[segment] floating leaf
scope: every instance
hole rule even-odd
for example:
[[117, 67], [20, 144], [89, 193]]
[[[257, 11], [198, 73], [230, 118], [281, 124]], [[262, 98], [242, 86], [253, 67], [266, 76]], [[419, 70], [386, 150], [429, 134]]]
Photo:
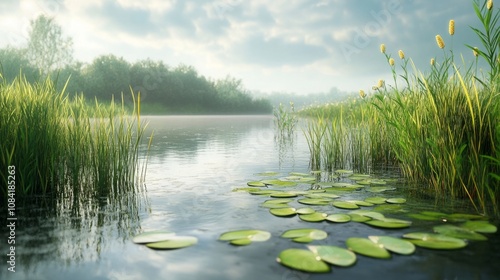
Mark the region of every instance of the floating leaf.
[[260, 242], [267, 241], [271, 236], [270, 232], [259, 230], [239, 230], [237, 231], [232, 231], [226, 232], [220, 235], [219, 240], [224, 241], [230, 241], [234, 245], [248, 245], [253, 241]]
[[307, 198], [316, 198], [314, 199], [322, 198], [333, 199], [341, 197], [335, 194], [330, 193], [326, 193], [322, 192], [324, 193], [314, 193], [306, 195]]
[[275, 176], [279, 174], [279, 172], [271, 171], [268, 171], [259, 173], [255, 174], [258, 176]]
[[323, 273], [330, 272], [330, 266], [326, 263], [320, 260], [319, 259], [316, 254], [309, 250], [299, 249], [291, 248], [293, 249], [287, 249], [281, 252], [277, 258], [277, 262], [288, 267], [298, 270], [307, 272], [316, 273]]
[[364, 200], [364, 201], [374, 204], [385, 204], [386, 202], [386, 198], [382, 197], [369, 197]]
[[293, 199], [285, 198], [281, 198], [279, 199], [271, 199], [264, 201], [264, 204], [281, 204], [288, 203], [294, 201]]
[[431, 216], [441, 218], [443, 218], [449, 215], [441, 212], [429, 211], [423, 211], [421, 212], [420, 213], [420, 214], [427, 215], [427, 216]]
[[340, 247], [334, 246], [313, 246], [309, 245], [308, 248], [310, 250], [315, 254], [320, 257], [321, 260], [334, 265], [341, 266], [345, 267], [353, 265], [356, 261], [356, 255], [352, 252], [346, 249]]
[[362, 188], [362, 186], [349, 183], [343, 182], [336, 182], [332, 184], [331, 183], [332, 187], [345, 188], [352, 188], [357, 189]]
[[146, 246], [153, 249], [177, 249], [187, 247], [196, 244], [198, 239], [196, 237], [188, 236], [172, 236], [167, 240], [158, 242], [148, 243], [147, 242]]
[[484, 233], [494, 233], [497, 231], [497, 227], [495, 225], [491, 224], [487, 221], [468, 221], [463, 224], [459, 226], [471, 230], [475, 232]]
[[375, 205], [373, 204], [365, 201], [357, 200], [348, 200], [347, 202], [353, 203], [359, 206], [363, 206], [368, 207]]
[[131, 240], [135, 243], [140, 244], [157, 242], [164, 241], [169, 239], [173, 236], [175, 236], [175, 232], [166, 231], [158, 230], [160, 231], [155, 231], [145, 232], [137, 235]]
[[380, 212], [394, 213], [399, 212], [405, 212], [401, 206], [402, 205], [396, 204], [381, 204], [373, 208], [373, 211]]
[[352, 174], [353, 172], [352, 170], [338, 169], [340, 170], [335, 170], [335, 173], [340, 174]]
[[487, 237], [479, 233], [472, 231], [468, 229], [452, 225], [442, 225], [436, 226], [432, 229], [436, 232], [447, 236], [463, 239], [474, 240], [482, 241], [487, 240]]
[[468, 220], [485, 220], [488, 218], [480, 215], [470, 214], [455, 213], [453, 214], [447, 215], [446, 217], [449, 221], [453, 221], [458, 222], [462, 221], [464, 222]]
[[305, 198], [303, 199], [299, 199], [298, 202], [303, 204], [310, 205], [327, 205], [332, 201], [331, 199], [323, 198]]
[[410, 241], [414, 244], [420, 247], [428, 248], [433, 249], [442, 249], [446, 250], [451, 249], [457, 249], [465, 247], [467, 244], [464, 240], [439, 234], [417, 232], [413, 233], [408, 233], [403, 235], [404, 238], [411, 239]]
[[409, 213], [408, 216], [415, 219], [426, 221], [436, 221], [440, 220], [440, 218], [435, 216], [430, 216], [419, 213]]
[[273, 208], [269, 210], [271, 214], [272, 214], [276, 216], [284, 217], [287, 216], [291, 216], [296, 215], [296, 209], [294, 208], [289, 207], [285, 208]]
[[332, 205], [338, 208], [347, 209], [358, 209], [359, 207], [359, 206], [353, 203], [344, 201], [336, 201], [332, 202]]
[[371, 220], [371, 219], [372, 218], [368, 217], [353, 213], [349, 213], [348, 215], [350, 216], [352, 221], [357, 222], [365, 222]]
[[278, 198], [282, 198], [297, 197], [297, 194], [296, 193], [286, 192], [276, 192], [278, 193], [274, 193], [270, 194], [271, 197]]
[[395, 188], [393, 187], [383, 187], [375, 186], [377, 187], [373, 186], [375, 187], [369, 187], [365, 189], [369, 192], [371, 192], [376, 193], [388, 191], [395, 190]]
[[308, 173], [294, 172], [290, 172], [289, 175], [294, 176], [305, 177], [311, 175]]
[[351, 237], [346, 240], [346, 246], [351, 250], [359, 254], [371, 257], [376, 258], [386, 259], [391, 257], [390, 253], [386, 249], [379, 245], [366, 238]]
[[266, 187], [266, 183], [265, 185], [262, 181], [251, 181], [246, 183], [248, 184], [246, 185], [253, 187]]
[[392, 252], [404, 255], [408, 255], [414, 253], [415, 249], [415, 248], [414, 244], [406, 240], [398, 238], [396, 238], [388, 236], [369, 236], [369, 239], [373, 242], [383, 245], [384, 248]]
[[351, 221], [351, 216], [350, 216], [346, 214], [331, 214], [326, 217], [326, 220], [333, 222], [340, 223], [348, 222]]
[[269, 195], [274, 193], [278, 193], [280, 191], [270, 190], [259, 190], [257, 191], [251, 191], [248, 193], [255, 195]]
[[300, 208], [296, 210], [296, 213], [299, 214], [311, 214], [317, 212], [313, 209], [308, 207], [304, 208]]
[[325, 220], [328, 214], [317, 212], [314, 213], [310, 214], [299, 215], [299, 218], [302, 220], [309, 222], [320, 222]]
[[406, 199], [402, 198], [390, 198], [386, 200], [387, 203], [398, 204], [402, 204], [406, 203]]
[[289, 187], [296, 186], [297, 184], [296, 182], [288, 181], [284, 181], [275, 179], [273, 180], [262, 180], [261, 182], [267, 185], [270, 185], [280, 187]]
[[235, 188], [231, 191], [236, 192], [248, 192], [255, 191], [259, 191], [262, 189], [255, 187], [238, 187], [240, 188]]
[[384, 185], [388, 183], [384, 180], [380, 179], [373, 179], [369, 181], [371, 182], [369, 183], [376, 185]]
[[405, 228], [410, 226], [411, 225], [411, 221], [401, 220], [397, 219], [385, 218], [381, 220], [374, 220], [366, 221], [365, 224], [366, 224], [377, 227], [384, 228], [393, 228], [391, 229], [400, 228]]
[[302, 243], [306, 243], [310, 242], [314, 240], [321, 240], [325, 239], [328, 235], [325, 231], [317, 229], [307, 228], [303, 228], [299, 229], [294, 229], [286, 231], [280, 237], [292, 239], [293, 241]]
[[367, 217], [374, 219], [376, 219], [380, 220], [385, 219], [385, 216], [381, 213], [372, 211], [364, 210], [353, 210], [355, 211], [350, 211], [349, 213], [361, 215]]

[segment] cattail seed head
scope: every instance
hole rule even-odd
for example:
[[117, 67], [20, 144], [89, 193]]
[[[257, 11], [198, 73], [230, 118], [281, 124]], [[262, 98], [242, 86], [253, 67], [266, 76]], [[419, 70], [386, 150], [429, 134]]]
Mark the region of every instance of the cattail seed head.
[[434, 66], [435, 63], [435, 59], [433, 58], [431, 58], [430, 62], [431, 66]]
[[490, 10], [493, 8], [493, 0], [489, 0], [487, 3], [487, 9]]
[[361, 98], [365, 98], [366, 96], [365, 92], [363, 90], [359, 90], [359, 94]]
[[386, 47], [385, 44], [381, 44], [380, 47], [381, 54], [382, 53], [384, 53], [384, 55], [386, 51]]
[[436, 35], [436, 41], [439, 48], [443, 49], [445, 46], [444, 40], [443, 39], [440, 35]]
[[405, 55], [403, 51], [401, 50], [400, 49], [398, 53], [400, 58], [403, 59], [405, 58]]
[[476, 57], [478, 57], [478, 49], [479, 48], [475, 47], [473, 49], [473, 55]]
[[449, 23], [449, 33], [450, 35], [454, 35], [455, 31], [455, 22], [454, 20], [450, 20]]
[[380, 79], [378, 82], [377, 86], [378, 88], [382, 88], [384, 85], [384, 80]]
[[390, 58], [389, 61], [390, 66], [394, 66], [395, 61], [394, 60], [393, 58]]

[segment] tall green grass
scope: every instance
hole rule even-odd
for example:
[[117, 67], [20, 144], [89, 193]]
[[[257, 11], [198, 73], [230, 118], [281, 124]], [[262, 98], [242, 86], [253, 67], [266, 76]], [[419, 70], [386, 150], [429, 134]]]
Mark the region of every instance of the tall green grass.
[[[406, 57], [402, 49], [398, 53], [400, 58], [398, 62], [387, 53], [385, 45], [380, 48], [393, 74], [394, 84], [390, 86], [380, 80], [370, 96], [360, 91], [361, 100], [352, 100], [333, 106], [324, 106], [319, 109], [308, 109], [301, 113], [318, 119], [312, 128], [319, 130], [318, 125], [322, 124], [327, 131], [324, 136], [311, 140], [310, 133], [306, 133], [309, 142], [326, 141], [321, 152], [324, 161], [334, 157], [333, 166], [340, 167], [347, 161], [352, 163], [351, 168], [360, 171], [379, 162], [398, 165], [406, 178], [422, 185], [422, 191], [440, 198], [468, 199], [479, 213], [500, 215], [500, 92], [500, 29], [498, 25], [500, 13], [486, 4], [474, 1], [473, 6], [484, 30], [473, 28], [483, 43], [482, 47], [471, 47], [474, 64], [468, 65], [464, 62], [457, 64], [452, 49], [447, 49], [444, 40], [440, 35], [436, 36], [438, 47], [443, 49], [443, 59], [432, 58], [429, 72], [422, 72], [416, 69], [412, 60]], [[477, 66], [479, 58], [483, 58], [489, 67], [486, 75], [478, 76]], [[454, 34], [454, 22], [450, 22], [450, 40]], [[317, 152], [310, 157], [317, 161]], [[346, 159], [346, 151], [351, 151]], [[325, 168], [331, 169], [326, 163]]]
[[290, 137], [294, 133], [298, 120], [295, 111], [294, 103], [290, 101], [290, 109], [286, 108], [281, 102], [278, 107], [279, 108], [274, 108], [273, 111], [275, 125], [278, 130], [278, 136], [282, 138], [283, 137]]
[[89, 106], [81, 96], [70, 100], [63, 92], [57, 92], [53, 82], [49, 79], [31, 84], [21, 75], [9, 84], [4, 82], [0, 83], [0, 137], [2, 141], [0, 151], [0, 175], [2, 197], [7, 195], [7, 166], [15, 166], [16, 197], [44, 195], [61, 197], [76, 202], [81, 198], [98, 197], [112, 198], [124, 193], [138, 191], [145, 176], [145, 164], [138, 160], [139, 149], [144, 137], [144, 125], [140, 121], [140, 100], [134, 100], [133, 115], [126, 115], [124, 106], [116, 106], [113, 101], [108, 107], [96, 102], [94, 106]]

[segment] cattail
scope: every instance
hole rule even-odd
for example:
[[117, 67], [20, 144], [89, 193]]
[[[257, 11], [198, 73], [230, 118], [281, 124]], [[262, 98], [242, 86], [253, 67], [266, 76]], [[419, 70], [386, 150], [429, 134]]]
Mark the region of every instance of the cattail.
[[400, 58], [403, 59], [405, 58], [405, 55], [403, 51], [401, 50], [400, 49], [398, 53]]
[[381, 54], [382, 53], [384, 53], [384, 55], [386, 51], [386, 47], [385, 44], [381, 44], [380, 47]]
[[454, 35], [455, 31], [455, 24], [454, 20], [450, 20], [449, 23], [449, 33], [450, 35]]
[[487, 9], [490, 10], [493, 8], [493, 0], [489, 0], [487, 3]]
[[478, 57], [478, 49], [479, 48], [475, 47], [473, 49], [473, 55], [476, 57]]
[[435, 63], [435, 59], [433, 58], [431, 58], [430, 62], [431, 66], [434, 66]]
[[441, 36], [440, 35], [436, 35], [436, 41], [439, 48], [443, 49], [445, 46], [445, 44]]
[[394, 60], [393, 58], [390, 58], [389, 61], [390, 66], [394, 66], [395, 61]]
[[361, 98], [365, 98], [366, 96], [365, 92], [363, 90], [359, 90], [359, 94]]
[[382, 88], [384, 85], [384, 80], [380, 79], [378, 82], [377, 86], [378, 88]]

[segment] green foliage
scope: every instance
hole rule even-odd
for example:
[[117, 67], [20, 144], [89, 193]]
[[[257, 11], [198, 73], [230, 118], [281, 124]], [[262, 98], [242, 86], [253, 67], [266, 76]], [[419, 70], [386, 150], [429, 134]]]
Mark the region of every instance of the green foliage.
[[290, 137], [293, 133], [297, 124], [298, 119], [295, 113], [294, 104], [293, 102], [290, 102], [290, 110], [286, 109], [284, 105], [280, 103], [278, 108], [274, 108], [273, 113], [275, 118], [274, 121], [279, 133], [278, 135], [282, 137]]

